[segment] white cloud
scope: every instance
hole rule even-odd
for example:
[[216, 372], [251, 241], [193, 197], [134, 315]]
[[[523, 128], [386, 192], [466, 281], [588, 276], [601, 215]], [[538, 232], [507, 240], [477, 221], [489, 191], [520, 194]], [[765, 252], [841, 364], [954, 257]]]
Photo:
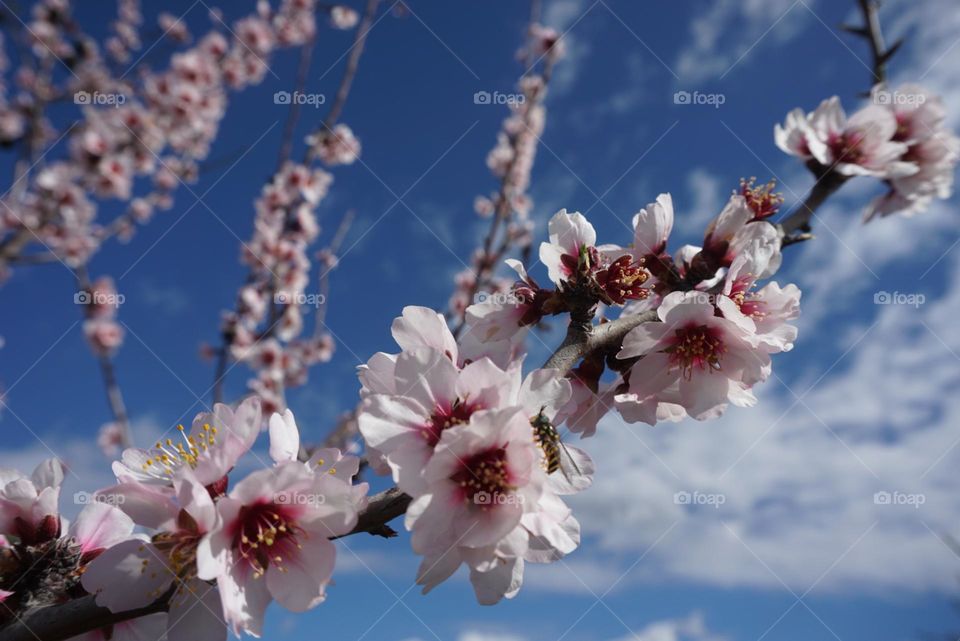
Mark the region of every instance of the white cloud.
[[[701, 424], [626, 425], [612, 416], [607, 418], [595, 440], [583, 443], [600, 464], [595, 487], [575, 499], [575, 509], [588, 537], [577, 559], [597, 575], [616, 567], [620, 587], [636, 582], [690, 581], [714, 585], [782, 588], [784, 583], [799, 594], [813, 586], [825, 591], [956, 590], [956, 560], [941, 538], [959, 529], [960, 503], [952, 473], [960, 456], [955, 422], [960, 415], [960, 341], [955, 320], [960, 313], [960, 253], [944, 259], [943, 272], [951, 275], [946, 292], [918, 308], [901, 305], [877, 306], [876, 323], [837, 329], [822, 317], [819, 332], [801, 333], [797, 352], [774, 361], [800, 357], [826, 339], [830, 358], [808, 357], [808, 368], [791, 390], [775, 379], [761, 388], [759, 406], [746, 410], [732, 409], [723, 419]], [[897, 497], [922, 497], [922, 506], [875, 504], [875, 492], [898, 492]], [[677, 492], [699, 492], [700, 505], [676, 504]], [[810, 288], [844, 284], [843, 275], [838, 280], [818, 283]], [[819, 379], [848, 348], [849, 352], [824, 379]], [[645, 552], [647, 556], [624, 576], [623, 572]], [[723, 498], [718, 508], [709, 504], [712, 496]], [[601, 580], [590, 589], [606, 589]], [[837, 253], [839, 242], [827, 242]]]
[[[689, 45], [680, 51], [674, 67], [682, 82], [696, 82], [723, 75], [734, 65], [745, 64], [749, 55], [766, 44], [787, 42], [798, 34], [813, 16], [796, 0], [719, 0], [711, 4], [708, 10], [702, 12], [690, 23], [691, 40]], [[806, 5], [815, 9], [813, 0], [806, 0]]]
[[702, 238], [708, 222], [720, 213], [725, 198], [735, 185], [728, 185], [717, 176], [703, 168], [695, 168], [688, 174], [686, 182], [687, 199], [682, 202], [690, 204], [684, 206], [675, 199], [674, 206], [675, 210], [674, 237], [683, 242], [687, 241], [698, 244]]
[[[684, 618], [660, 620], [649, 624], [637, 631], [632, 631], [627, 635], [615, 641], [724, 641], [724, 637], [715, 634], [708, 629], [701, 613], [694, 612]], [[471, 630], [465, 630], [458, 636], [458, 641], [527, 641], [526, 637], [507, 632]]]

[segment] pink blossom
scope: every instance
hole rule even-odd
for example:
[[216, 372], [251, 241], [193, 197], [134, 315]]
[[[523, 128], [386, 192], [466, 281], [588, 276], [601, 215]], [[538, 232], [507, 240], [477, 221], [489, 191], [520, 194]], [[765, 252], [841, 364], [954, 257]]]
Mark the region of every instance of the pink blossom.
[[15, 470], [0, 467], [0, 534], [16, 536], [24, 544], [34, 544], [57, 538], [60, 533], [60, 521], [58, 507], [60, 489], [64, 476], [63, 465], [56, 459], [49, 459], [37, 465], [30, 477], [26, 477]]
[[542, 465], [542, 453], [530, 436], [531, 424], [525, 410], [510, 408], [476, 412], [468, 421], [445, 432], [424, 471], [428, 491], [413, 501], [406, 514], [406, 527], [412, 531], [411, 543], [415, 551], [424, 555], [416, 581], [428, 592], [454, 573], [461, 564], [467, 564], [478, 601], [482, 604], [491, 604], [516, 595], [522, 584], [524, 562], [552, 562], [574, 550], [579, 543], [579, 525], [558, 495], [575, 492], [589, 485], [593, 464], [577, 450], [577, 467], [582, 473], [576, 482], [568, 483], [558, 474], [547, 476]]
[[217, 502], [218, 525], [201, 540], [197, 553], [198, 576], [206, 581], [216, 579], [227, 624], [238, 634], [242, 631], [260, 636], [265, 608], [274, 599], [287, 609], [297, 612], [306, 611], [322, 602], [333, 571], [336, 551], [330, 537], [346, 534], [353, 528], [357, 518], [356, 495], [349, 483], [297, 461], [288, 461], [273, 468], [254, 472], [238, 483], [229, 494]]
[[630, 369], [629, 391], [649, 407], [641, 420], [654, 425], [658, 403], [663, 402], [681, 405], [694, 419], [701, 420], [719, 415], [730, 402], [739, 405], [752, 405], [756, 401], [748, 389], [770, 374], [770, 355], [751, 346], [747, 332], [730, 320], [716, 316], [714, 306], [699, 292], [675, 292], [665, 297], [658, 311], [660, 323], [645, 323], [629, 331], [617, 356], [621, 359], [641, 357]]
[[367, 443], [385, 456], [400, 489], [416, 497], [424, 491], [423, 467], [431, 456], [444, 431], [451, 427], [468, 421], [474, 412], [504, 406], [512, 401], [514, 377], [485, 358], [470, 364], [461, 370], [443, 353], [428, 347], [403, 352], [397, 357], [393, 374], [395, 394], [374, 394], [364, 398], [358, 418], [360, 431]]
[[313, 155], [329, 166], [344, 165], [352, 164], [361, 154], [361, 144], [350, 128], [344, 124], [337, 124], [332, 129], [325, 129], [308, 137], [307, 142]]
[[198, 577], [197, 558], [199, 542], [217, 524], [217, 514], [214, 502], [207, 489], [197, 481], [189, 469], [185, 468], [177, 473], [173, 483], [174, 495], [167, 495], [155, 487], [127, 483], [105, 490], [100, 496], [118, 500], [118, 504], [138, 516], [149, 515], [144, 524], [150, 527], [158, 527], [164, 531], [150, 540], [134, 537], [119, 541], [98, 555], [87, 566], [81, 578], [84, 589], [95, 595], [98, 604], [116, 612], [144, 607], [172, 590], [166, 625], [166, 637], [169, 641], [212, 640], [225, 638], [225, 625], [221, 615], [221, 604], [218, 590]]
[[359, 15], [352, 8], [342, 5], [336, 5], [330, 8], [330, 19], [331, 23], [335, 28], [344, 30], [351, 29], [356, 26], [359, 20]]
[[180, 436], [178, 442], [171, 438], [160, 441], [151, 449], [130, 448], [124, 451], [120, 461], [113, 462], [113, 470], [118, 480], [157, 485], [170, 486], [177, 470], [186, 467], [191, 468], [199, 482], [205, 486], [220, 482], [234, 466], [241, 456], [249, 450], [260, 431], [262, 423], [260, 401], [257, 397], [249, 397], [239, 404], [236, 410], [222, 404], [216, 404], [212, 413], [201, 413], [194, 420], [188, 434], [182, 426], [178, 426]]
[[549, 242], [541, 243], [539, 256], [542, 263], [547, 267], [551, 281], [559, 285], [573, 276], [582, 255], [587, 253], [596, 244], [596, 233], [593, 227], [581, 213], [577, 212], [570, 214], [565, 209], [561, 209], [551, 219], [548, 225], [549, 235]]

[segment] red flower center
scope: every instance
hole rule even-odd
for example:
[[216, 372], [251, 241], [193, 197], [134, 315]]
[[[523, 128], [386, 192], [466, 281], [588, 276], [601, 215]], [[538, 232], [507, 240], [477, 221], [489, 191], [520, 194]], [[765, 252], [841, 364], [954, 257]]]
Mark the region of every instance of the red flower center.
[[830, 148], [835, 163], [841, 163], [860, 164], [865, 160], [866, 155], [862, 147], [865, 138], [864, 134], [858, 131], [851, 131], [840, 134], [834, 134], [830, 136], [828, 144]]
[[496, 447], [476, 454], [462, 461], [460, 469], [449, 478], [459, 486], [464, 502], [477, 505], [484, 509], [489, 506], [499, 504], [508, 493], [516, 488], [511, 482], [511, 477], [507, 462], [507, 456], [505, 447]]
[[443, 431], [456, 425], [467, 423], [471, 415], [481, 407], [457, 400], [452, 406], [438, 405], [431, 416], [428, 423], [421, 428], [420, 433], [431, 448], [435, 448], [442, 435]]
[[283, 572], [287, 570], [282, 566], [284, 559], [295, 555], [299, 547], [297, 537], [306, 534], [297, 524], [294, 509], [289, 505], [270, 502], [244, 506], [240, 510], [233, 529], [233, 547], [253, 570], [257, 577], [261, 576], [271, 564]]
[[719, 370], [722, 356], [725, 350], [722, 334], [719, 330], [703, 325], [693, 325], [675, 330], [671, 346], [664, 351], [670, 355], [670, 363], [680, 367], [685, 378], [689, 380], [695, 368], [702, 370]]

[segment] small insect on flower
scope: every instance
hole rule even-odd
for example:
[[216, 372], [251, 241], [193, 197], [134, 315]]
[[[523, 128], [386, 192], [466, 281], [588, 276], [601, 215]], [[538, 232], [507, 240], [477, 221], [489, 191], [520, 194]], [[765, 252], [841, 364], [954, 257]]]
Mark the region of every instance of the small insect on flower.
[[547, 474], [552, 474], [558, 470], [562, 472], [567, 481], [572, 482], [562, 464], [562, 455], [565, 454], [578, 476], [582, 474], [574, 459], [566, 448], [556, 428], [544, 414], [545, 405], [536, 416], [530, 421], [534, 431], [534, 438], [544, 454], [544, 460]]

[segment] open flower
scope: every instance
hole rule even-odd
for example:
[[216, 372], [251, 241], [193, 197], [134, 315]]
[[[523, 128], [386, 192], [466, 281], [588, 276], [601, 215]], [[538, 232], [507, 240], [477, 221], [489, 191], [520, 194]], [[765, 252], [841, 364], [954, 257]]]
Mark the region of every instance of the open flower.
[[758, 263], [755, 255], [745, 254], [737, 258], [727, 273], [722, 296], [718, 298], [717, 306], [724, 316], [742, 328], [749, 342], [771, 353], [791, 350], [797, 335], [797, 328], [786, 322], [798, 317], [801, 292], [796, 285], [790, 284], [783, 288], [776, 282], [770, 282], [758, 290], [753, 290], [758, 279], [755, 274], [764, 272], [765, 266]]
[[[210, 641], [225, 639], [226, 633], [219, 593], [216, 587], [199, 578], [197, 570], [197, 550], [202, 537], [213, 529], [217, 521], [217, 513], [213, 500], [205, 487], [198, 482], [189, 468], [182, 468], [173, 479], [175, 493], [172, 497], [164, 494], [158, 486], [140, 485], [141, 493], [133, 492], [134, 483], [122, 484], [99, 493], [104, 498], [109, 497], [126, 508], [128, 499], [140, 507], [127, 510], [139, 524], [160, 529], [150, 540], [139, 536], [119, 541], [101, 553], [88, 564], [81, 579], [84, 588], [96, 596], [97, 604], [118, 612], [144, 607], [170, 592], [170, 607], [165, 621], [166, 637], [169, 641], [187, 641], [195, 639]], [[146, 500], [151, 492], [153, 496], [152, 509], [148, 509]]]
[[296, 461], [288, 461], [271, 468], [254, 472], [236, 484], [230, 493], [217, 501], [218, 525], [201, 540], [197, 552], [198, 577], [203, 580], [216, 580], [223, 606], [224, 617], [237, 635], [242, 631], [260, 636], [266, 606], [274, 599], [287, 609], [297, 612], [305, 611], [322, 602], [333, 572], [336, 550], [329, 538], [349, 533], [357, 521], [356, 496], [350, 484], [331, 474]]
[[424, 556], [417, 579], [427, 592], [453, 574], [461, 564], [467, 564], [478, 601], [486, 605], [514, 596], [521, 588], [524, 562], [554, 562], [576, 548], [579, 543], [579, 525], [558, 495], [578, 491], [588, 485], [593, 463], [576, 449], [576, 469], [581, 470], [577, 480], [569, 483], [559, 474], [545, 475], [543, 453], [530, 438], [531, 423], [526, 411], [518, 408], [476, 412], [467, 423], [445, 432], [425, 471], [429, 491], [414, 501], [407, 510], [406, 525], [411, 531], [413, 549]]
[[429, 347], [401, 353], [397, 359], [394, 374], [396, 394], [373, 394], [364, 399], [358, 419], [360, 431], [368, 445], [385, 455], [399, 488], [415, 497], [426, 491], [423, 470], [445, 430], [451, 427], [468, 421], [474, 412], [485, 409], [493, 409], [510, 404], [514, 395], [514, 376], [496, 366], [487, 358], [469, 364], [460, 370], [442, 353]]
[[838, 98], [835, 96], [822, 102], [808, 119], [810, 135], [807, 142], [812, 157], [822, 166], [831, 168], [842, 175], [871, 175], [885, 178], [913, 173], [916, 169], [915, 165], [899, 160], [906, 150], [906, 144], [893, 140], [898, 127], [896, 117], [887, 109], [878, 105], [868, 105], [847, 118]]
[[195, 418], [189, 433], [179, 425], [180, 437], [176, 442], [172, 437], [159, 442], [151, 449], [130, 448], [124, 451], [120, 461], [113, 462], [113, 470], [119, 480], [170, 486], [177, 470], [183, 467], [191, 468], [200, 484], [211, 485], [221, 481], [243, 455], [249, 450], [260, 431], [262, 423], [260, 401], [257, 397], [248, 397], [234, 410], [224, 404], [216, 404], [212, 413], [202, 413]]
[[720, 415], [728, 404], [751, 405], [756, 402], [748, 388], [770, 375], [770, 355], [750, 344], [746, 331], [731, 321], [716, 315], [714, 306], [704, 295], [697, 292], [676, 292], [666, 296], [658, 311], [661, 323], [645, 323], [629, 331], [617, 356], [621, 359], [641, 357], [631, 368], [629, 374], [629, 391], [639, 399], [680, 405], [693, 418], [700, 420]]

